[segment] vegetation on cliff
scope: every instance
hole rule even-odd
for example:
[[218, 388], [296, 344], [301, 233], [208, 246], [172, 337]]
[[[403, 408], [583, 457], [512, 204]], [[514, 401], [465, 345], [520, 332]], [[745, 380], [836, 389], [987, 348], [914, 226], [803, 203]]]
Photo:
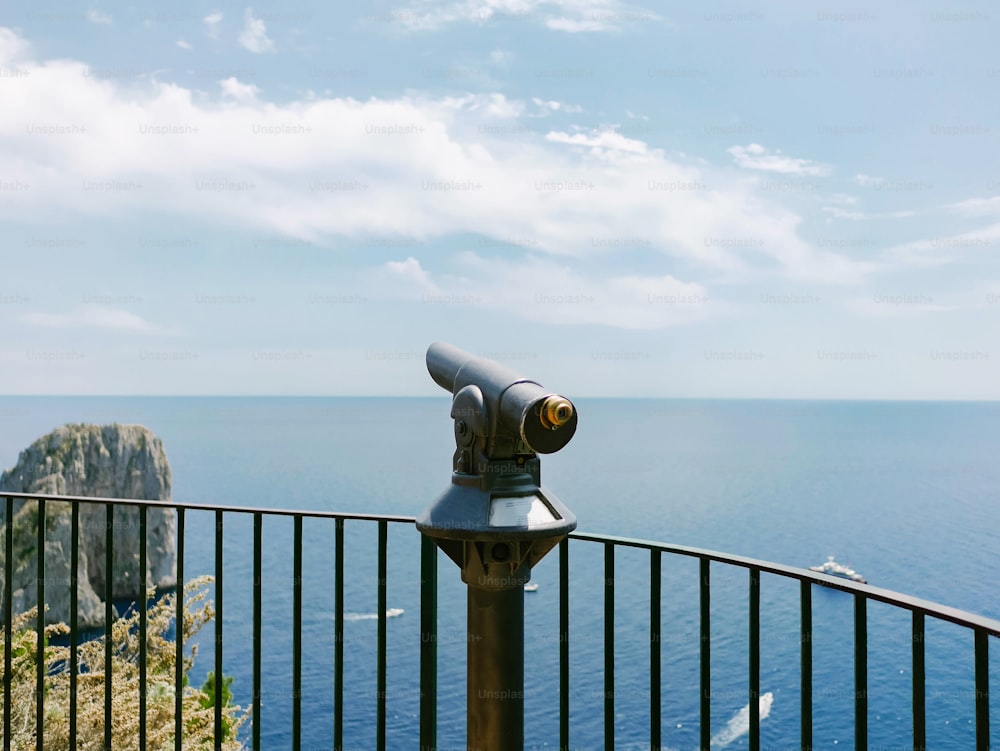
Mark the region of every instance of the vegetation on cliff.
[[[146, 728], [148, 749], [173, 749], [175, 728], [176, 642], [166, 637], [176, 614], [176, 595], [170, 593], [147, 610], [146, 667]], [[117, 748], [139, 748], [140, 641], [138, 632], [139, 612], [135, 610], [113, 622], [110, 635], [112, 646], [111, 677], [113, 746]], [[223, 704], [223, 748], [232, 751], [244, 748], [236, 736], [249, 714], [233, 704], [228, 687], [231, 677], [220, 680], [221, 696], [212, 675], [200, 690], [190, 686], [187, 679], [197, 656], [197, 645], [193, 645], [181, 664], [184, 685], [182, 703], [184, 749], [214, 748], [214, 707], [217, 700]], [[11, 712], [12, 749], [34, 748], [36, 738], [36, 698], [37, 632], [33, 630], [37, 612], [36, 608], [15, 616], [12, 631]], [[96, 751], [104, 748], [104, 719], [106, 670], [104, 637], [79, 644], [78, 650], [79, 673], [77, 677], [77, 750]], [[70, 647], [53, 645], [50, 638], [70, 632], [64, 624], [47, 625], [43, 660], [46, 667], [44, 702], [44, 748], [53, 751], [69, 751]], [[180, 628], [186, 645], [202, 627], [213, 620], [215, 613], [206, 591], [213, 578], [203, 576], [185, 585], [183, 621]], [[8, 636], [0, 630], [0, 655]], [[0, 733], [4, 720], [0, 711]]]

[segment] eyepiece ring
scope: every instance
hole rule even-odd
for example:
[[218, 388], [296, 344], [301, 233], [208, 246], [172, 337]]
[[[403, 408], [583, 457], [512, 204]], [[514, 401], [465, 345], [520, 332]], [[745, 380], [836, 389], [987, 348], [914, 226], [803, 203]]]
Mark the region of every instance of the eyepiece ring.
[[551, 395], [544, 399], [540, 406], [539, 415], [543, 427], [550, 430], [556, 430], [570, 422], [574, 414], [574, 408], [571, 402], [563, 396]]

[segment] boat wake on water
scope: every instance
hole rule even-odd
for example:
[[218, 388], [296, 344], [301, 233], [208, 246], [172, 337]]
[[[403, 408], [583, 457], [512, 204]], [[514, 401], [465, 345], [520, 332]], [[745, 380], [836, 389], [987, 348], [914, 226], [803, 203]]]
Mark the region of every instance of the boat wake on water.
[[[344, 613], [344, 621], [378, 620], [378, 613]], [[388, 608], [385, 614], [387, 618], [398, 617], [405, 613], [405, 610], [401, 608]]]
[[[735, 713], [726, 726], [711, 738], [710, 745], [714, 748], [721, 748], [727, 746], [748, 732], [750, 728], [750, 705], [749, 703]], [[759, 717], [762, 722], [769, 715], [773, 701], [773, 692], [766, 692], [759, 697]]]

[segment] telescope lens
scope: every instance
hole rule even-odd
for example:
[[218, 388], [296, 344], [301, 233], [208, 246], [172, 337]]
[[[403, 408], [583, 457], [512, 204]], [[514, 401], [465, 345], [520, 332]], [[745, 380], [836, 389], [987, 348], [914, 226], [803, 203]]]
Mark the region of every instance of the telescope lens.
[[569, 422], [573, 416], [573, 407], [571, 403], [563, 397], [553, 395], [545, 399], [541, 406], [540, 414], [543, 425], [548, 429], [555, 430], [561, 427]]

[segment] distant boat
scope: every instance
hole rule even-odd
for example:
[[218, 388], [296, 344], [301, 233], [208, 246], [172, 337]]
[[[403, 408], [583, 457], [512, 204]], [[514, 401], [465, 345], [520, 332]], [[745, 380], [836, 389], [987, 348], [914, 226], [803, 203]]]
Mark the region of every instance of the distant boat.
[[397, 617], [403, 614], [406, 611], [402, 608], [389, 608], [386, 612], [386, 617]]
[[537, 583], [526, 583], [524, 586], [524, 592], [534, 592], [538, 590], [539, 586]]
[[828, 560], [820, 566], [809, 566], [810, 570], [861, 583], [867, 583], [866, 578], [849, 567], [836, 562], [833, 556], [828, 556]]

